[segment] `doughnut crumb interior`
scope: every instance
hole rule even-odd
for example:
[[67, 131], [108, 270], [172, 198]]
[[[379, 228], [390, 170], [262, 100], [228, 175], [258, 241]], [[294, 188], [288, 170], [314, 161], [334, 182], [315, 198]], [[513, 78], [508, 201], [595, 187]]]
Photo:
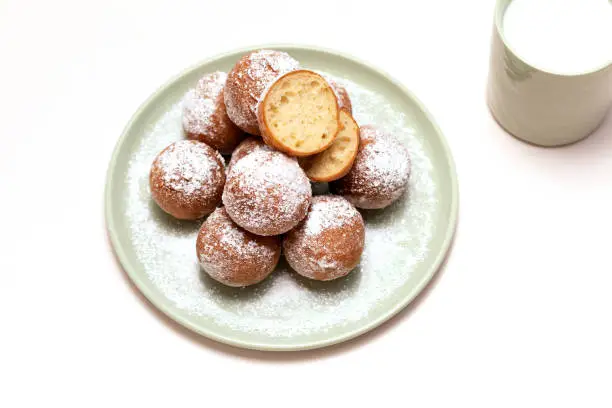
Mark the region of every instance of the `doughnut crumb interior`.
[[329, 83], [320, 75], [314, 72], [306, 70], [297, 70], [289, 73], [281, 77], [271, 85], [260, 105], [258, 111], [258, 115], [260, 130], [265, 142], [279, 150], [293, 156], [309, 156], [327, 149], [334, 141], [339, 129], [339, 112], [337, 98]]

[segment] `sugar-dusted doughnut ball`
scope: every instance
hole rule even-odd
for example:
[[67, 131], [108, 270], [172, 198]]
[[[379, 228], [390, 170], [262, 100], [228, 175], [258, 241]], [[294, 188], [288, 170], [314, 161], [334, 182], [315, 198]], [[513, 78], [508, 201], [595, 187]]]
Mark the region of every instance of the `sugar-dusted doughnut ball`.
[[202, 269], [217, 281], [226, 285], [237, 287], [256, 284], [266, 278], [274, 269], [279, 261], [281, 250], [280, 237], [267, 237], [255, 235], [243, 229], [233, 222], [228, 215], [224, 207], [216, 209], [203, 223], [199, 231], [196, 243], [197, 256]]
[[368, 209], [380, 209], [388, 206], [399, 198], [407, 190], [411, 166], [408, 152], [404, 144], [391, 134], [382, 131], [372, 126], [368, 125], [360, 127], [360, 143], [358, 152], [352, 167], [346, 176], [330, 184], [330, 189], [335, 193], [343, 196], [354, 205], [359, 208]]
[[280, 76], [298, 68], [299, 63], [287, 53], [273, 50], [258, 50], [242, 57], [229, 72], [224, 91], [225, 102], [228, 115], [233, 122], [245, 132], [255, 135], [260, 135], [257, 118], [257, 107], [265, 90]]
[[194, 220], [202, 217], [212, 212], [220, 202], [225, 180], [225, 171], [223, 158], [217, 151], [204, 143], [190, 140], [182, 140], [174, 143], [162, 150], [153, 161], [149, 177], [150, 188], [152, 197], [162, 210], [179, 219]]
[[296, 161], [279, 152], [257, 149], [235, 163], [231, 168], [223, 194], [223, 202], [229, 215], [233, 221], [250, 232], [260, 235], [276, 235], [284, 233], [297, 225], [305, 217], [312, 195], [310, 182]]
[[217, 71], [203, 76], [198, 82], [195, 88], [189, 91], [183, 99], [183, 113], [182, 122], [185, 133], [188, 138], [206, 143], [223, 154], [230, 154], [246, 135], [229, 119], [226, 110], [223, 91], [227, 76], [226, 73]]
[[346, 275], [358, 265], [364, 247], [365, 227], [361, 214], [345, 199], [339, 196], [326, 195], [314, 197], [307, 215], [303, 222], [287, 234], [283, 242], [284, 254], [290, 266], [301, 275], [312, 279], [325, 281], [335, 279]]

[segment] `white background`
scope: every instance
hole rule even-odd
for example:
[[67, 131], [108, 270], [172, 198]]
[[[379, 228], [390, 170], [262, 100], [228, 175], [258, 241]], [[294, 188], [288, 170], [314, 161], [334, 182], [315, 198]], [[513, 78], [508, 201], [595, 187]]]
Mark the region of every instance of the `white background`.
[[[544, 149], [526, 145], [504, 134], [490, 116], [484, 100], [494, 1], [428, 1], [247, 1], [36, 1], [0, 0], [0, 239], [0, 407], [45, 406], [292, 406], [528, 407], [610, 407], [612, 403], [612, 239], [612, 117], [588, 140], [568, 148]], [[408, 85], [432, 111], [448, 139], [456, 159], [461, 191], [460, 223], [452, 252], [430, 289], [398, 317], [368, 335], [339, 346], [311, 352], [275, 354], [237, 350], [193, 335], [160, 315], [135, 291], [114, 259], [106, 237], [103, 216], [103, 192], [107, 162], [123, 126], [144, 99], [171, 76], [202, 59], [238, 47], [269, 42], [298, 42], [335, 48], [373, 63]]]

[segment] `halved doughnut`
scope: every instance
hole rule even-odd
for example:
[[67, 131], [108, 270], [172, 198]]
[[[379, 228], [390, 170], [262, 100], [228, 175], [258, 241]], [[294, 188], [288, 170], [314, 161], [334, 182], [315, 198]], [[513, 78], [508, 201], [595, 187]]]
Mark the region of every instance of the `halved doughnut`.
[[328, 148], [334, 141], [339, 129], [339, 112], [337, 98], [329, 83], [320, 75], [314, 72], [306, 70], [298, 70], [286, 74], [275, 81], [268, 90], [258, 108], [258, 121], [263, 140], [269, 145], [292, 156], [309, 156], [320, 152]]
[[348, 111], [344, 109], [340, 111], [340, 129], [332, 145], [324, 151], [313, 156], [305, 157], [299, 159], [300, 165], [304, 170], [309, 179], [316, 182], [327, 182], [339, 179], [347, 174], [350, 170], [357, 154], [359, 145], [360, 134], [360, 130], [358, 125]]

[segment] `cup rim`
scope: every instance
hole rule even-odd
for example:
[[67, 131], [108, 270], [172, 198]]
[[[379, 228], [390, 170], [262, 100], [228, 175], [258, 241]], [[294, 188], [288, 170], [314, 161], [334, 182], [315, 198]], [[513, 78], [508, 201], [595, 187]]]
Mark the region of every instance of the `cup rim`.
[[513, 55], [523, 63], [528, 66], [544, 73], [560, 77], [583, 77], [601, 72], [612, 67], [612, 60], [602, 66], [592, 70], [574, 73], [563, 73], [541, 68], [530, 63], [518, 54], [514, 48], [510, 46], [504, 34], [503, 25], [503, 18], [505, 14], [505, 10], [504, 5], [507, 3], [508, 7], [513, 0], [497, 0], [495, 8], [495, 26], [497, 33], [500, 37], [505, 47], [511, 51]]

